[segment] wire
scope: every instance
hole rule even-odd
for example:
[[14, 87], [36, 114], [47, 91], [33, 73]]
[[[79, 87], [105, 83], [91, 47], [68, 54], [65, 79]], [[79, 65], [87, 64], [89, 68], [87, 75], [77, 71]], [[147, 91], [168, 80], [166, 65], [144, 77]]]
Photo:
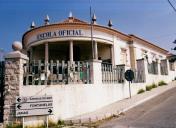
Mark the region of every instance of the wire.
[[176, 12], [176, 8], [174, 6], [171, 2], [170, 0], [167, 0], [168, 2], [175, 12]]

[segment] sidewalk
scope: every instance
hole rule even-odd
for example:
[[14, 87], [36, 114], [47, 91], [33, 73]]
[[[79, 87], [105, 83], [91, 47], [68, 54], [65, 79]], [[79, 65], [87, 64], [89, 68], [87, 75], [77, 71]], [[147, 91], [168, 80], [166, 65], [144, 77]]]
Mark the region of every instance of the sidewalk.
[[176, 81], [174, 81], [165, 86], [160, 86], [151, 90], [152, 91], [147, 91], [141, 94], [138, 94], [134, 96], [133, 95], [131, 99], [126, 99], [119, 101], [116, 102], [102, 108], [96, 111], [79, 116], [69, 119], [71, 120], [66, 120], [65, 123], [68, 124], [72, 123], [74, 124], [85, 123], [96, 122], [96, 121], [108, 118], [114, 115], [116, 116], [123, 112], [124, 112], [136, 106], [161, 94], [166, 91], [176, 87]]

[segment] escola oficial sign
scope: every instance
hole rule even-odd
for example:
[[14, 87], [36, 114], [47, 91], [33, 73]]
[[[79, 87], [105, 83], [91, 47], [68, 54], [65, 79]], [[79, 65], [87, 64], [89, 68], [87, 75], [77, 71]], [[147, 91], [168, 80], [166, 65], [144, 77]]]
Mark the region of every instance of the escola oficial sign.
[[82, 36], [83, 35], [83, 31], [79, 29], [67, 30], [63, 29], [65, 30], [60, 30], [52, 31], [41, 33], [36, 36], [37, 38], [37, 40], [47, 39], [57, 37], [63, 37], [68, 36], [66, 37], [71, 36]]

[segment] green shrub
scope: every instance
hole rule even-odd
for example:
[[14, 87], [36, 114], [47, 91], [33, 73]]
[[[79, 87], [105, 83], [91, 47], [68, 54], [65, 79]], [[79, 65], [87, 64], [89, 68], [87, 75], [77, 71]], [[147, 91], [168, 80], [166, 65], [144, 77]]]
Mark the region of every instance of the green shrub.
[[142, 93], [146, 91], [143, 89], [139, 89], [137, 93], [137, 94], [141, 94]]
[[154, 83], [150, 86], [152, 86], [152, 88], [156, 88], [158, 86]]
[[60, 125], [64, 125], [65, 124], [63, 120], [58, 120], [58, 123], [56, 124]]
[[146, 85], [146, 91], [150, 91], [152, 88], [151, 84], [150, 86], [149, 84], [147, 87]]
[[168, 85], [167, 84], [167, 83], [163, 81], [159, 81], [161, 82], [158, 82], [158, 86]]

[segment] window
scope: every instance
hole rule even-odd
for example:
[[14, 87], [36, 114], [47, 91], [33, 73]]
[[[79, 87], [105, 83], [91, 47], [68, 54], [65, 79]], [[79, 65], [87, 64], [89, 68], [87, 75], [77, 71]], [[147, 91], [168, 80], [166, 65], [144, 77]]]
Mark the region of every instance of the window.
[[121, 63], [126, 65], [127, 63], [127, 50], [123, 48], [121, 48], [121, 60], [120, 58], [121, 62]]
[[148, 73], [153, 74], [158, 74], [158, 63], [154, 61], [151, 62], [153, 63], [148, 63]]
[[175, 67], [174, 62], [169, 62], [169, 66], [171, 71], [175, 71]]
[[160, 67], [161, 75], [168, 75], [168, 69], [167, 64], [167, 60], [165, 59], [166, 60], [161, 60]]

